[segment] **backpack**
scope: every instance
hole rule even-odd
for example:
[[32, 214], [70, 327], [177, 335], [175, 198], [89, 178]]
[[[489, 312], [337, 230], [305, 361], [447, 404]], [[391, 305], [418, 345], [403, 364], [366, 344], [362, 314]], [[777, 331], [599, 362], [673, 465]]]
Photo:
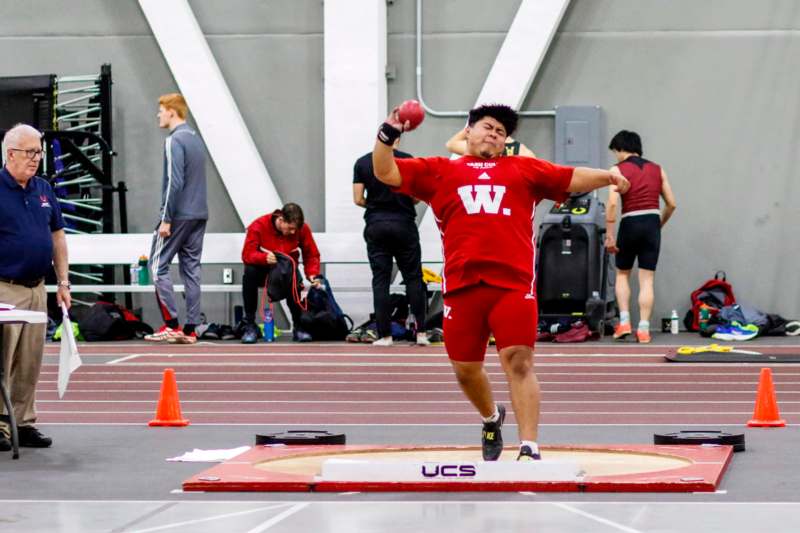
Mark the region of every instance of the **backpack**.
[[270, 267], [265, 283], [268, 297], [270, 301], [274, 302], [294, 297], [299, 301], [298, 281], [297, 266], [293, 258], [290, 255], [275, 251], [274, 254], [278, 262]]
[[154, 332], [150, 326], [142, 322], [129, 310], [117, 304], [103, 301], [97, 301], [88, 310], [80, 322], [79, 327], [85, 341], [103, 341], [128, 340]]
[[697, 289], [691, 293], [690, 297], [691, 301], [691, 307], [684, 320], [685, 327], [690, 331], [699, 331], [699, 316], [701, 306], [705, 305], [708, 309], [711, 316], [715, 316], [723, 307], [733, 305], [736, 301], [731, 284], [726, 281], [726, 273], [723, 271], [717, 271], [713, 278], [707, 281]]
[[344, 340], [353, 327], [353, 320], [343, 312], [334, 297], [328, 281], [320, 275], [321, 287], [312, 286], [309, 290], [306, 299], [307, 309], [300, 315], [300, 329], [310, 334], [313, 340], [317, 341], [324, 340]]

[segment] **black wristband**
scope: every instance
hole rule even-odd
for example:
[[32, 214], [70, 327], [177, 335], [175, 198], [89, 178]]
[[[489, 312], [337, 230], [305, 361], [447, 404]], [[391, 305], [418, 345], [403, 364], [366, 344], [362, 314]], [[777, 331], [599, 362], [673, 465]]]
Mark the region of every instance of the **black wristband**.
[[396, 128], [392, 126], [385, 121], [380, 127], [378, 131], [377, 138], [380, 142], [390, 147], [394, 145], [395, 141], [401, 136], [402, 132]]

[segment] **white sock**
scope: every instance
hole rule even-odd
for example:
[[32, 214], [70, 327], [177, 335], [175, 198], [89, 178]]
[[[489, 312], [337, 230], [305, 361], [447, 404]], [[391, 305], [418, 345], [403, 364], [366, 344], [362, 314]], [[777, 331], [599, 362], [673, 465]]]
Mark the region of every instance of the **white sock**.
[[494, 413], [488, 417], [486, 417], [482, 419], [484, 423], [490, 423], [498, 421], [500, 416], [497, 404], [495, 404], [494, 411]]
[[638, 326], [638, 330], [643, 331], [649, 331], [650, 329], [650, 322], [646, 320], [640, 320]]
[[524, 446], [529, 446], [533, 454], [539, 454], [539, 450], [538, 445], [535, 441], [527, 441], [523, 440], [520, 444], [520, 449]]
[[625, 324], [630, 322], [630, 312], [628, 311], [620, 311], [620, 322], [621, 324]]

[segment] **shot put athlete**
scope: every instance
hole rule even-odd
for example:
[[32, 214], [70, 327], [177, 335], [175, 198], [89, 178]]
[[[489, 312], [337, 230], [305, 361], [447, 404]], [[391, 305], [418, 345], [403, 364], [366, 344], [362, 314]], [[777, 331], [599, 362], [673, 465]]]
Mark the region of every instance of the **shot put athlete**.
[[521, 443], [517, 460], [540, 460], [537, 438], [540, 406], [539, 384], [533, 370], [533, 352], [538, 318], [534, 273], [534, 238], [533, 217], [536, 204], [546, 198], [563, 202], [571, 192], [585, 192], [613, 184], [624, 194], [630, 183], [620, 174], [604, 170], [561, 166], [531, 157], [502, 156], [506, 139], [516, 129], [518, 114], [506, 105], [484, 105], [470, 111], [466, 133], [467, 153], [456, 161], [441, 157], [394, 159], [391, 146], [410, 124], [400, 122], [396, 107], [380, 127], [373, 151], [374, 172], [378, 179], [399, 191], [427, 202], [431, 207], [442, 235], [444, 254], [444, 336], [446, 349], [460, 387], [483, 419], [482, 448], [484, 460], [498, 460], [503, 448], [501, 432], [506, 409], [495, 402], [484, 362], [489, 332], [494, 333], [501, 364], [507, 379]]

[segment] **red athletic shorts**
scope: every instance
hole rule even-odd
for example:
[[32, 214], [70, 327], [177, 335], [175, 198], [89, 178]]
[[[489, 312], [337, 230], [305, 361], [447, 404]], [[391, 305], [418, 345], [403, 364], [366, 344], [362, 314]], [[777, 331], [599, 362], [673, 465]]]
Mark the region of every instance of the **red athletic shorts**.
[[506, 347], [520, 345], [533, 347], [536, 339], [538, 316], [537, 301], [526, 292], [480, 284], [455, 291], [444, 296], [444, 309], [443, 326], [445, 346], [450, 359], [463, 362], [483, 361], [486, 351], [490, 333], [494, 334], [498, 351]]

